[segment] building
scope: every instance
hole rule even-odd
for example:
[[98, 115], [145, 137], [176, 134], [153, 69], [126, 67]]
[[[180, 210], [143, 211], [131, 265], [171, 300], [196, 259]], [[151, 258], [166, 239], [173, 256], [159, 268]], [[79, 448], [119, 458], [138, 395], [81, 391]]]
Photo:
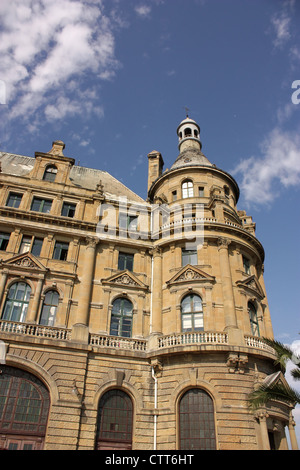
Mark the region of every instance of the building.
[[287, 449], [286, 428], [294, 449], [296, 445], [292, 409], [283, 403], [273, 403], [253, 413], [249, 410], [247, 396], [262, 381], [286, 380], [274, 366], [274, 351], [263, 342], [262, 337], [272, 337], [273, 332], [263, 278], [264, 249], [255, 235], [255, 225], [249, 215], [237, 209], [240, 189], [231, 175], [213, 165], [201, 151], [200, 127], [188, 117], [178, 125], [179, 153], [170, 169], [163, 171], [163, 158], [158, 151], [148, 154], [148, 199], [144, 200], [104, 171], [76, 166], [74, 159], [64, 156], [64, 142], [55, 141], [48, 153], [36, 152], [34, 157], [0, 153], [0, 275], [0, 447], [8, 449], [82, 450], [105, 449], [159, 450], [194, 449]]

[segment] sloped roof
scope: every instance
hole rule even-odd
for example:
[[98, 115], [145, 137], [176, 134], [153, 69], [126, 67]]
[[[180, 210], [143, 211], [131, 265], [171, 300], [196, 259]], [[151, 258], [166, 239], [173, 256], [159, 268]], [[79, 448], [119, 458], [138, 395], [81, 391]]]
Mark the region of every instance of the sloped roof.
[[[101, 182], [104, 194], [108, 196], [125, 196], [132, 201], [142, 203], [146, 201], [128, 188], [122, 183], [107, 172], [101, 170], [88, 168], [74, 165], [71, 169], [69, 175], [70, 183], [79, 188], [91, 190], [96, 190], [96, 186]], [[33, 169], [35, 162], [35, 158], [31, 157], [13, 154], [4, 152], [0, 152], [0, 160], [2, 173], [17, 176], [26, 176]]]

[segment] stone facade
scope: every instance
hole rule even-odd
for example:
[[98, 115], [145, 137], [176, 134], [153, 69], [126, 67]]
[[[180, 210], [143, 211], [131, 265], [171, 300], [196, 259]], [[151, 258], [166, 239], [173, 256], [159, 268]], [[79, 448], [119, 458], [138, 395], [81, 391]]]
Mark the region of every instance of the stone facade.
[[[237, 210], [239, 188], [231, 175], [211, 164], [203, 153], [198, 124], [188, 117], [178, 125], [179, 155], [170, 169], [163, 172], [163, 158], [158, 151], [148, 154], [148, 197], [146, 202], [106, 172], [76, 166], [74, 159], [63, 156], [64, 143], [56, 140], [48, 153], [36, 152], [35, 158], [1, 153], [0, 194], [0, 251], [0, 359], [2, 373], [0, 379], [0, 447], [57, 450], [129, 449], [138, 450], [165, 450], [188, 449], [287, 449], [285, 426], [289, 428], [292, 445], [296, 448], [291, 409], [282, 403], [273, 403], [254, 414], [249, 410], [247, 398], [254, 387], [266, 380], [285, 380], [274, 366], [274, 351], [263, 342], [262, 337], [274, 337], [263, 278], [264, 249], [255, 235], [255, 224], [245, 212]], [[10, 394], [1, 382], [9, 389], [14, 377], [15, 382], [37, 389], [49, 408], [39, 429], [24, 424], [36, 422], [30, 411], [14, 418], [5, 418]], [[114, 418], [108, 418], [107, 405]], [[195, 424], [191, 424], [193, 415], [197, 416]]]

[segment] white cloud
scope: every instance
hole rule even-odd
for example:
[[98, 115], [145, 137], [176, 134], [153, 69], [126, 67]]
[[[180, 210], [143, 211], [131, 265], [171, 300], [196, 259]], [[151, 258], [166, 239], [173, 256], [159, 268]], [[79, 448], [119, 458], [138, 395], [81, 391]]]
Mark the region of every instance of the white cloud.
[[135, 7], [135, 11], [140, 17], [145, 18], [149, 16], [151, 12], [151, 7], [150, 7], [147, 5], [142, 5]]
[[273, 15], [271, 19], [271, 22], [275, 36], [273, 42], [276, 47], [282, 47], [291, 37], [290, 28], [291, 18], [286, 12], [282, 12], [279, 14]]
[[253, 204], [258, 205], [271, 203], [279, 196], [280, 192], [283, 188], [295, 187], [300, 184], [300, 137], [299, 133], [289, 133], [276, 128], [270, 133], [261, 146], [262, 157], [258, 158], [253, 156], [240, 162], [240, 164], [231, 172], [235, 175], [240, 174], [242, 179], [240, 186], [247, 205]]
[[[96, 104], [99, 97], [100, 81], [109, 79], [113, 77], [119, 65], [115, 57], [115, 49], [113, 21], [102, 12], [102, 0], [92, 0], [84, 2], [77, 0], [2, 0], [0, 4], [0, 42], [1, 80], [5, 82], [8, 108], [8, 119], [21, 117], [28, 120], [34, 128], [38, 120], [50, 120], [94, 112], [99, 115], [103, 114], [102, 106]], [[98, 84], [91, 90], [89, 80], [89, 73], [98, 78]]]

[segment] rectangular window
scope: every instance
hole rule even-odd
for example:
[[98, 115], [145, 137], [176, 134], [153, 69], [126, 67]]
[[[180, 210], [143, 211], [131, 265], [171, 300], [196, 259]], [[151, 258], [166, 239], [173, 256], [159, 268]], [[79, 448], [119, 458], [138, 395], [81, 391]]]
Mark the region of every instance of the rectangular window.
[[0, 233], [0, 250], [5, 251], [6, 251], [8, 244], [10, 236], [10, 234], [6, 233]]
[[53, 259], [59, 260], [66, 261], [67, 259], [69, 244], [64, 242], [58, 242], [58, 240], [55, 244], [54, 252], [53, 255]]
[[177, 200], [177, 192], [175, 189], [172, 193], [172, 200], [175, 201]]
[[200, 187], [198, 188], [199, 194], [198, 193], [199, 197], [204, 197], [204, 187]]
[[139, 217], [126, 214], [120, 214], [119, 217], [119, 225], [121, 229], [136, 231], [137, 229], [138, 222], [138, 218]]
[[186, 266], [187, 264], [196, 265], [198, 264], [197, 255], [197, 250], [186, 250], [182, 249], [182, 266]]
[[246, 274], [250, 274], [250, 260], [244, 256], [243, 257], [243, 265], [244, 271]]
[[22, 198], [23, 195], [21, 194], [14, 193], [10, 193], [7, 200], [6, 205], [8, 207], [19, 208]]
[[37, 197], [34, 197], [32, 202], [31, 209], [33, 211], [35, 211], [45, 213], [49, 213], [51, 209], [52, 204], [52, 200], [45, 199]]
[[76, 204], [65, 202], [63, 204], [61, 215], [67, 217], [73, 218], [75, 214], [76, 206]]
[[130, 271], [133, 271], [133, 263], [134, 255], [132, 254], [125, 253], [119, 252], [118, 263], [118, 269], [120, 270], [124, 270], [126, 269]]
[[31, 252], [34, 256], [40, 256], [40, 254], [43, 242], [43, 239], [41, 238], [36, 237], [32, 236], [23, 236], [19, 251], [19, 253]]

